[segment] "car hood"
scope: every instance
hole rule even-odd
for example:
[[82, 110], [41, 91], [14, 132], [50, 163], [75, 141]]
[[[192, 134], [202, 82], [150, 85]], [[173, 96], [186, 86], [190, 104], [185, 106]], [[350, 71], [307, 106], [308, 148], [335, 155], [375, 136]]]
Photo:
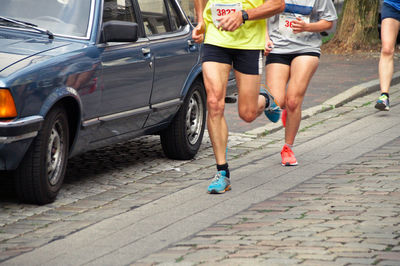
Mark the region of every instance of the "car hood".
[[23, 61], [27, 61], [26, 64], [19, 64], [22, 65], [18, 68], [23, 67], [32, 62], [32, 60], [38, 61], [42, 58], [52, 56], [47, 53], [44, 55], [45, 52], [59, 48], [70, 44], [70, 42], [53, 40], [45, 38], [41, 38], [23, 37], [20, 36], [16, 37], [9, 34], [5, 35], [0, 33], [0, 73], [11, 66]]

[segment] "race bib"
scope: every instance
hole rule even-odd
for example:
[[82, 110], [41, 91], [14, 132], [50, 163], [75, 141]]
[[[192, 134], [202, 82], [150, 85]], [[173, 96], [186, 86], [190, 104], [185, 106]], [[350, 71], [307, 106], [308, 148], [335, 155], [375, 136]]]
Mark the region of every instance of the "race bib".
[[217, 21], [217, 19], [234, 12], [241, 11], [242, 9], [242, 3], [212, 3], [211, 8], [212, 19], [215, 26], [218, 27], [219, 25], [219, 21]]
[[298, 34], [293, 33], [292, 25], [293, 21], [297, 21], [296, 17], [297, 17], [301, 18], [304, 22], [309, 23], [310, 21], [310, 16], [306, 16], [298, 14], [286, 13], [284, 13], [279, 16], [279, 30], [282, 35], [289, 38], [300, 37], [309, 34], [308, 32], [296, 33]]

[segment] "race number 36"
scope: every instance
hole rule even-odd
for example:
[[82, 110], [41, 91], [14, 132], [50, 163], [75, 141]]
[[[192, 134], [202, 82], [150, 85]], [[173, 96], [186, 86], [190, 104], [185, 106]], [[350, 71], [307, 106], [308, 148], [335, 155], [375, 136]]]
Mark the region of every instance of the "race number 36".
[[[296, 21], [298, 17], [307, 23], [309, 23], [310, 19], [310, 17], [308, 16], [304, 16], [297, 14], [297, 16], [293, 14], [284, 13], [279, 16], [279, 30], [281, 34], [287, 37], [294, 37], [295, 34], [293, 32], [293, 25], [294, 21]], [[297, 36], [304, 35], [303, 33], [299, 33], [295, 35]]]
[[284, 24], [286, 28], [287, 27], [294, 28], [292, 27], [293, 23], [293, 19], [292, 21], [287, 20], [286, 19]]

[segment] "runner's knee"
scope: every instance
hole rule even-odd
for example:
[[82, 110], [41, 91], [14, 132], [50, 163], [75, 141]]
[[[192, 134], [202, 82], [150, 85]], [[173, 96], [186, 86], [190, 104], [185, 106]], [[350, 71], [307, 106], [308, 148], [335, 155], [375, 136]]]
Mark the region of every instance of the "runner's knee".
[[383, 45], [381, 51], [381, 53], [383, 56], [392, 57], [394, 56], [394, 51], [395, 51], [394, 47], [387, 45]]
[[301, 100], [297, 97], [287, 97], [285, 102], [285, 107], [288, 111], [292, 112], [299, 108], [300, 108], [301, 102]]
[[240, 108], [239, 111], [239, 117], [246, 122], [250, 123], [250, 122], [254, 121], [257, 116], [257, 109], [253, 108]]
[[219, 99], [216, 97], [208, 97], [207, 100], [207, 107], [209, 115], [213, 116], [211, 117], [218, 116], [219, 116], [223, 115], [224, 111], [225, 105], [224, 99]]

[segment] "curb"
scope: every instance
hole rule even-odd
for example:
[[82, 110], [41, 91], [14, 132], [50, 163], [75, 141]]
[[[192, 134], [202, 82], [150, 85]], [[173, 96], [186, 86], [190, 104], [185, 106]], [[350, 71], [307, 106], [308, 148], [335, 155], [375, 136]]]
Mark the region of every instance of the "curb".
[[[360, 97], [380, 90], [379, 78], [371, 81], [367, 82], [354, 86], [347, 90], [327, 100], [321, 104], [307, 109], [302, 112], [302, 120], [310, 117], [316, 114], [328, 111], [341, 106], [355, 99]], [[257, 137], [263, 136], [269, 133], [275, 132], [283, 128], [282, 124], [278, 122], [279, 123], [269, 123], [265, 126], [259, 127], [245, 132], [244, 134], [249, 135], [254, 135]], [[391, 84], [392, 86], [396, 84], [400, 83], [400, 71], [393, 74]]]

